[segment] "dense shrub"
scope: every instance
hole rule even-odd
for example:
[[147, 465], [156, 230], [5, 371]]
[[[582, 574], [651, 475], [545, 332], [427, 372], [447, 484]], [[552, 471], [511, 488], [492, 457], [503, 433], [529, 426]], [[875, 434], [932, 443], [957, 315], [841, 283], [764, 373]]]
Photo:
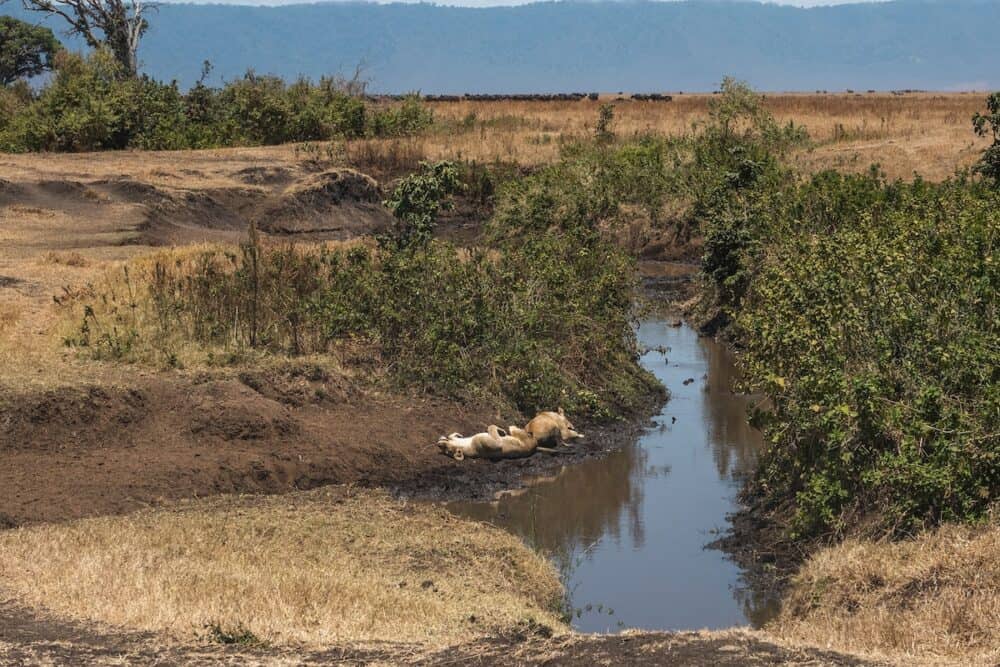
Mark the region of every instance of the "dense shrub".
[[[901, 534], [944, 521], [969, 521], [984, 516], [1000, 497], [1000, 313], [996, 310], [1000, 282], [994, 253], [1000, 226], [1000, 198], [987, 186], [961, 177], [943, 184], [887, 182], [876, 166], [862, 176], [826, 172], [804, 179], [781, 163], [783, 148], [802, 139], [794, 128], [775, 126], [747, 89], [729, 89], [718, 102], [710, 122], [691, 139], [677, 169], [690, 202], [690, 223], [703, 237], [704, 310], [745, 353], [747, 384], [767, 394], [771, 408], [756, 415], [770, 442], [746, 495], [786, 521], [792, 538], [837, 535], [862, 528], [874, 534]], [[991, 128], [986, 117], [976, 127]]]
[[654, 223], [659, 219], [664, 204], [676, 191], [676, 175], [672, 166], [678, 155], [677, 141], [649, 135], [615, 145], [600, 141], [586, 141], [565, 145], [558, 161], [528, 176], [505, 180], [499, 187], [495, 217], [489, 222], [488, 235], [494, 241], [542, 231], [550, 228], [569, 229], [583, 224], [615, 233], [627, 209], [639, 209], [646, 218]]
[[146, 77], [123, 77], [118, 63], [107, 53], [95, 52], [86, 58], [63, 52], [56, 56], [56, 71], [51, 81], [36, 94], [16, 105], [0, 98], [0, 149], [10, 151], [72, 151], [135, 148], [144, 149], [175, 149], [264, 144], [370, 136], [408, 136], [419, 132], [432, 123], [432, 113], [414, 96], [397, 103], [377, 103], [346, 93], [335, 79], [323, 79], [315, 84], [303, 78], [290, 84], [276, 77], [258, 75], [253, 72], [216, 90], [199, 83], [186, 93], [179, 90], [175, 83], [165, 84]]
[[397, 221], [390, 236], [381, 240], [383, 245], [390, 245], [399, 249], [415, 246], [426, 245], [430, 240], [435, 227], [436, 219], [440, 210], [451, 206], [450, 196], [462, 187], [460, 170], [456, 164], [446, 161], [433, 164], [421, 162], [420, 171], [402, 178], [385, 204], [393, 213]]
[[350, 248], [263, 244], [254, 230], [238, 252], [222, 249], [172, 251], [135, 264], [82, 299], [83, 312], [67, 342], [100, 358], [177, 363], [208, 353], [213, 361], [254, 351], [283, 354], [325, 353], [345, 346], [369, 349], [387, 375], [404, 386], [461, 399], [488, 399], [525, 412], [560, 405], [578, 414], [610, 419], [640, 408], [660, 388], [654, 377], [640, 367], [632, 317], [636, 274], [634, 261], [615, 244], [607, 242], [587, 217], [544, 227], [488, 250], [464, 250], [430, 238], [433, 218], [459, 177], [454, 165], [440, 162], [403, 181], [389, 200], [401, 221], [393, 236], [372, 247], [361, 244]]
[[864, 516], [871, 531], [897, 533], [948, 520], [970, 520], [984, 515], [1000, 493], [1000, 317], [997, 301], [1000, 279], [995, 251], [1000, 231], [1000, 198], [965, 179], [934, 186], [923, 182], [886, 184], [877, 174], [856, 177], [823, 173], [765, 211], [754, 239], [763, 250], [753, 270], [733, 333], [745, 348], [750, 382], [767, 390], [774, 407], [762, 420], [772, 444], [764, 456], [754, 487], [771, 505], [790, 501], [794, 510], [793, 532], [798, 535], [841, 533]]
[[975, 132], [980, 136], [992, 138], [992, 144], [985, 150], [983, 155], [975, 167], [976, 171], [992, 181], [994, 185], [1000, 188], [1000, 91], [990, 95], [987, 99], [987, 113], [976, 113], [973, 118], [973, 125]]

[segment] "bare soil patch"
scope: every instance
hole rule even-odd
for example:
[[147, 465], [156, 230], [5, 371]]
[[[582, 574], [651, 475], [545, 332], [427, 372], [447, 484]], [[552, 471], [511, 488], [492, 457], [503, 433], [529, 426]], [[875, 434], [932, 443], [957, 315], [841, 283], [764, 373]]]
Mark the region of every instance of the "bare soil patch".
[[422, 474], [448, 474], [437, 469], [451, 467], [433, 445], [445, 424], [458, 430], [480, 427], [485, 420], [481, 411], [430, 399], [350, 395], [340, 379], [309, 380], [292, 369], [258, 374], [245, 378], [254, 388], [234, 377], [190, 377], [167, 373], [141, 378], [127, 386], [89, 385], [18, 394], [6, 393], [0, 401], [0, 453], [6, 463], [0, 471], [0, 510], [13, 522], [21, 524], [126, 512], [163, 501], [225, 493], [278, 493], [342, 482], [380, 484], [411, 480]]
[[355, 665], [464, 665], [499, 666], [624, 664], [637, 666], [686, 665], [741, 667], [748, 665], [841, 666], [894, 664], [814, 648], [792, 645], [766, 634], [739, 630], [707, 633], [627, 633], [620, 635], [565, 635], [553, 638], [540, 637], [537, 629], [526, 625], [508, 634], [441, 649], [430, 649], [402, 642], [352, 643], [311, 650], [175, 643], [153, 633], [115, 631], [92, 623], [75, 622], [44, 615], [9, 601], [0, 601], [0, 661], [10, 664], [175, 665], [309, 665], [332, 664]]

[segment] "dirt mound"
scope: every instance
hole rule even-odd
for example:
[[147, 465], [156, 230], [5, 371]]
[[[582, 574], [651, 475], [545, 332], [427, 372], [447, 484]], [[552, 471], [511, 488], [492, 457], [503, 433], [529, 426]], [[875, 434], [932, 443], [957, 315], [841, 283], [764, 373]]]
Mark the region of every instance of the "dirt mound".
[[[48, 449], [62, 449], [67, 440], [74, 440], [77, 446], [89, 448], [106, 444], [105, 438], [114, 434], [120, 428], [141, 420], [147, 413], [147, 401], [144, 393], [137, 389], [120, 389], [91, 386], [80, 388], [67, 388], [48, 391], [26, 397], [17, 403], [17, 409], [0, 410], [0, 452], [27, 450], [36, 452]], [[39, 428], [44, 428], [47, 437], [37, 438]]]
[[101, 199], [100, 194], [81, 182], [65, 180], [44, 180], [37, 183], [38, 190], [50, 196], [78, 202], [93, 202]]
[[226, 441], [239, 440], [256, 440], [270, 437], [277, 438], [295, 435], [301, 430], [282, 405], [261, 395], [248, 387], [231, 382], [216, 381], [199, 387], [197, 402], [192, 408], [190, 427], [193, 434], [200, 437], [213, 436]]
[[238, 375], [240, 382], [265, 397], [291, 407], [302, 407], [308, 405], [343, 403], [352, 398], [358, 398], [359, 394], [350, 384], [342, 379], [331, 376], [325, 369], [315, 365], [303, 364], [280, 369], [258, 370], [244, 371]]
[[289, 169], [282, 167], [266, 166], [260, 167], [249, 167], [238, 171], [233, 174], [234, 178], [242, 182], [252, 185], [265, 185], [288, 184], [293, 178], [293, 174]]
[[245, 233], [248, 226], [248, 214], [265, 195], [258, 190], [247, 188], [221, 188], [209, 190], [185, 190], [165, 196], [159, 191], [149, 207], [145, 222], [141, 227], [141, 242], [153, 245], [175, 245], [203, 241], [233, 242], [239, 240]]
[[164, 190], [153, 185], [125, 178], [121, 179], [95, 181], [91, 186], [96, 189], [105, 193], [114, 200], [129, 203], [152, 205], [170, 199], [170, 195]]
[[6, 204], [11, 203], [23, 196], [24, 191], [23, 187], [8, 180], [0, 178], [0, 204]]
[[381, 191], [377, 182], [370, 177], [350, 169], [338, 169], [312, 175], [294, 184], [260, 209], [255, 218], [259, 229], [271, 234], [294, 234], [313, 233], [340, 240], [383, 231], [391, 223], [391, 215], [381, 203]]

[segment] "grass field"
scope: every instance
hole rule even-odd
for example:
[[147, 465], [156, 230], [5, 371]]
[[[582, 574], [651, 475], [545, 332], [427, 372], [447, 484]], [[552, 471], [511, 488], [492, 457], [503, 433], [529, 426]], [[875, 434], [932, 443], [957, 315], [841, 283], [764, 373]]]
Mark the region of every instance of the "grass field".
[[[890, 177], [910, 178], [915, 171], [934, 181], [949, 176], [958, 168], [969, 166], [986, 144], [972, 136], [970, 117], [984, 105], [981, 93], [841, 94], [767, 94], [764, 105], [782, 125], [791, 122], [807, 128], [813, 144], [796, 155], [796, 162], [807, 171], [828, 168], [864, 171], [872, 162], [880, 163]], [[440, 129], [438, 133], [412, 140], [411, 149], [431, 157], [515, 161], [522, 164], [539, 164], [553, 160], [562, 140], [593, 134], [600, 104], [615, 104], [614, 130], [621, 136], [649, 133], [683, 135], [705, 120], [712, 94], [676, 94], [671, 102], [617, 100], [613, 95], [596, 102], [457, 101], [432, 104]], [[388, 147], [394, 142], [381, 142]]]

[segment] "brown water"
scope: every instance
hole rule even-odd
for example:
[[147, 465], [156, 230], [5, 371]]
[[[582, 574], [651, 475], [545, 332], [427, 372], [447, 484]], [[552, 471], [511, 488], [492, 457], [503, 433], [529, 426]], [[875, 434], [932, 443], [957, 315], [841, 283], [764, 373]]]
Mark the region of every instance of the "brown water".
[[639, 341], [649, 349], [642, 361], [671, 391], [671, 397], [651, 428], [635, 442], [604, 459], [567, 467], [552, 479], [538, 480], [526, 490], [506, 494], [493, 503], [456, 503], [450, 507], [454, 512], [509, 529], [550, 555], [563, 572], [576, 629], [589, 632], [609, 632], [623, 627], [649, 629], [711, 629], [750, 624], [758, 626], [777, 610], [766, 591], [755, 591], [745, 582], [742, 571], [721, 552], [704, 547], [727, 527], [727, 514], [734, 510], [740, 477], [752, 469], [762, 438], [746, 421], [749, 398], [731, 391], [736, 371], [728, 350], [710, 339], [700, 338], [689, 326], [674, 327], [664, 320], [651, 320], [639, 327]]

